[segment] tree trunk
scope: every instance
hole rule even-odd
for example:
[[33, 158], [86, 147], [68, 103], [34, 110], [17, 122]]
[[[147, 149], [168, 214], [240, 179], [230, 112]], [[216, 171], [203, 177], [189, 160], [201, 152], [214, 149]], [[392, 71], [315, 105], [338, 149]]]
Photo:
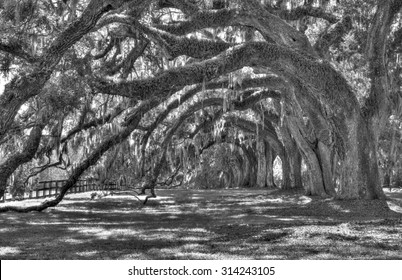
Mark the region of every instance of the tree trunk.
[[249, 164], [250, 168], [250, 174], [248, 187], [255, 187], [257, 183], [257, 174], [258, 168], [257, 170], [258, 163], [257, 158], [252, 147], [246, 147], [246, 151], [248, 156], [249, 161], [250, 160]]
[[273, 151], [271, 147], [269, 146], [268, 142], [265, 142], [266, 168], [266, 184], [268, 188], [276, 188], [274, 181], [273, 164], [274, 160], [273, 155]]
[[298, 126], [297, 125], [298, 120], [293, 117], [287, 120], [287, 124], [289, 128], [291, 133], [295, 140], [303, 156], [308, 167], [310, 185], [305, 186], [306, 194], [309, 195], [316, 195], [324, 197], [328, 196], [325, 190], [323, 178], [320, 163], [312, 147], [305, 139], [301, 134]]
[[318, 158], [321, 169], [322, 176], [323, 178], [324, 186], [326, 193], [332, 196], [335, 196], [335, 191], [332, 170], [331, 152], [327, 146], [320, 141], [318, 141], [316, 150], [317, 158]]
[[292, 172], [288, 154], [285, 148], [284, 150], [282, 158], [281, 156], [282, 166], [282, 177], [283, 175], [282, 189], [291, 189], [292, 187], [292, 179], [291, 181]]
[[263, 140], [258, 139], [257, 148], [257, 158], [258, 162], [257, 167], [257, 187], [262, 188], [266, 187], [267, 168], [266, 159], [265, 145]]
[[347, 138], [349, 141], [345, 143], [347, 152], [341, 159], [341, 182], [338, 197], [342, 199], [385, 199], [385, 196], [381, 188], [380, 183], [375, 135], [369, 122], [363, 119], [361, 115], [357, 113], [354, 120], [351, 120], [348, 124], [349, 130], [349, 134]]
[[302, 163], [302, 157], [298, 149], [297, 148], [295, 152], [293, 155], [293, 161], [292, 165], [294, 182], [294, 187], [297, 188], [303, 188], [302, 175], [301, 169]]

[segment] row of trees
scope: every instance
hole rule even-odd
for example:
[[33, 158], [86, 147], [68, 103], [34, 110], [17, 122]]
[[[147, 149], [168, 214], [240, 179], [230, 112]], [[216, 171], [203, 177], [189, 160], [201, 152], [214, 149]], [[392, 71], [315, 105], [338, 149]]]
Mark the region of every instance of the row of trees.
[[[3, 207], [0, 211], [39, 211], [58, 204], [81, 176], [94, 175], [103, 180], [124, 176], [137, 184], [142, 181], [142, 192], [150, 188], [152, 196], [158, 184], [181, 184], [193, 178], [199, 182], [237, 186], [274, 186], [273, 165], [275, 158], [280, 158], [282, 173], [282, 188], [304, 187], [308, 194], [345, 199], [383, 199], [382, 182], [395, 182], [400, 164], [402, 99], [401, 94], [401, 0], [366, 1], [257, 0], [243, 1], [179, 0], [80, 0], [63, 1], [41, 0], [1, 0], [0, 5], [0, 69], [8, 80], [0, 99], [0, 197], [14, 177], [13, 183], [27, 182], [48, 168], [63, 168], [69, 177], [57, 198], [29, 208]], [[302, 165], [306, 170], [307, 180], [302, 181]]]

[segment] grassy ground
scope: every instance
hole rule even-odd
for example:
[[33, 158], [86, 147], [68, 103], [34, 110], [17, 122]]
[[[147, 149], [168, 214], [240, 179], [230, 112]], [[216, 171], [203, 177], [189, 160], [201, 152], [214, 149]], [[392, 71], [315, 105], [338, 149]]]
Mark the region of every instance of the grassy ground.
[[[157, 199], [151, 200], [144, 208], [134, 196], [120, 195], [109, 196], [95, 200], [89, 200], [90, 193], [70, 195], [57, 207], [40, 213], [8, 213], [0, 214], [0, 259], [402, 259], [402, 209], [400, 204], [388, 201], [392, 211], [385, 204], [378, 201], [370, 202], [346, 202], [305, 197], [298, 193], [270, 192], [266, 190], [194, 190], [164, 191], [160, 190]], [[389, 196], [402, 201], [402, 192], [394, 190]], [[38, 203], [34, 201], [13, 203]]]

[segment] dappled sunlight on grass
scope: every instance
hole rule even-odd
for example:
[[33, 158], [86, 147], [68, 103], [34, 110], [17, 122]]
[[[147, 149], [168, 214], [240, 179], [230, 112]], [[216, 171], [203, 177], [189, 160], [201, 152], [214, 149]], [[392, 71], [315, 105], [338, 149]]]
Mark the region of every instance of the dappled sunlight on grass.
[[22, 251], [17, 247], [11, 247], [7, 246], [5, 247], [0, 247], [0, 256], [4, 256], [6, 257], [10, 255], [15, 255], [20, 253]]
[[8, 213], [0, 215], [0, 249], [0, 256], [4, 259], [175, 259], [304, 259], [389, 258], [402, 258], [402, 229], [401, 216], [391, 219], [384, 219], [395, 214], [370, 213], [365, 210], [360, 212], [352, 203], [342, 201], [322, 200], [301, 195], [271, 194], [265, 189], [251, 189], [247, 190], [160, 190], [156, 199], [151, 198], [145, 206], [133, 196], [123, 195], [108, 196], [90, 201], [87, 194], [71, 196], [57, 207], [38, 213]]
[[100, 253], [97, 251], [86, 251], [82, 252], [78, 252], [77, 255], [83, 257], [92, 258], [96, 257], [97, 253], [98, 254]]
[[3, 233], [10, 233], [14, 231], [18, 231], [19, 230], [15, 228], [11, 228], [7, 227], [9, 228], [1, 228], [0, 230], [0, 234]]
[[85, 240], [79, 239], [70, 238], [64, 239], [66, 238], [61, 238], [61, 240], [59, 241], [64, 242], [70, 244], [75, 244], [73, 245], [79, 244], [83, 244], [87, 242], [89, 242], [89, 240]]

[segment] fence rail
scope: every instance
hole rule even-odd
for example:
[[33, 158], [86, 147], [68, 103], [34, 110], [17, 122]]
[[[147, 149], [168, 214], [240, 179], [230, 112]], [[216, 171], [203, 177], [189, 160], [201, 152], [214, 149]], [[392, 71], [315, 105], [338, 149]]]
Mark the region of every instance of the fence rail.
[[[54, 196], [60, 193], [61, 188], [68, 180], [54, 180], [52, 181], [40, 181], [38, 187], [32, 190], [25, 192], [22, 196], [13, 197], [9, 192], [5, 192], [3, 196], [0, 200], [0, 203], [3, 203], [7, 201], [21, 200], [41, 198]], [[76, 184], [67, 191], [67, 194], [75, 193], [79, 193], [91, 191], [110, 190], [118, 190], [122, 188], [122, 186], [116, 183], [102, 184], [102, 185], [97, 183], [92, 180], [79, 180]]]

